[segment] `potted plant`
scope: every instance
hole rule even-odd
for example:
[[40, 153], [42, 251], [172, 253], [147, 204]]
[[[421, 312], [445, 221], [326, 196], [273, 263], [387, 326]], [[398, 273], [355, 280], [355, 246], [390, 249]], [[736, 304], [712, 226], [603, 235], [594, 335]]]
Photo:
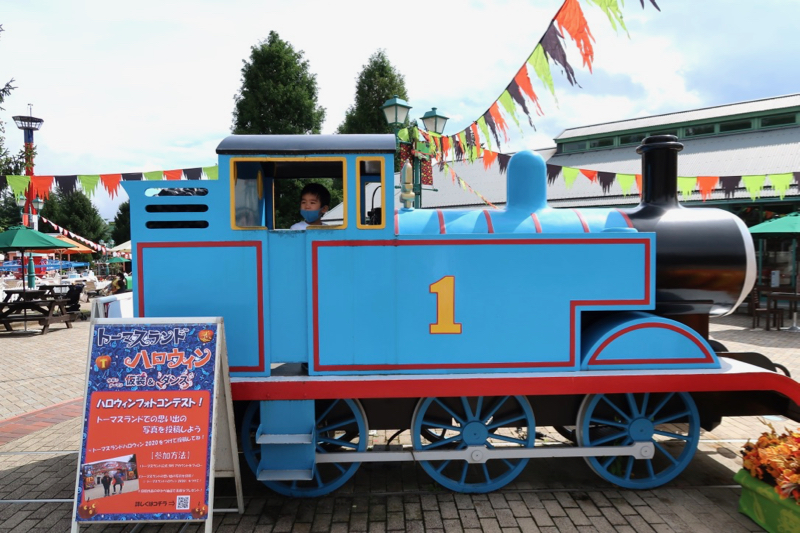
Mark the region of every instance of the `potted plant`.
[[769, 431], [762, 434], [755, 443], [748, 441], [742, 449], [743, 467], [733, 479], [742, 486], [742, 492], [739, 502], [739, 510], [769, 532], [793, 532], [800, 531], [800, 429], [778, 435], [773, 426], [768, 423]]

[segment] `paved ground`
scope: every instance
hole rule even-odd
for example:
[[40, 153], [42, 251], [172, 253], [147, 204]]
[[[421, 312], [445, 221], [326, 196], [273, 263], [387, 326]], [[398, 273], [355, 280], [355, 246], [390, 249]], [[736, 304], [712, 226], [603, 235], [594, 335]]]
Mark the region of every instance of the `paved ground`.
[[[515, 482], [490, 495], [456, 495], [434, 484], [419, 467], [411, 463], [387, 465], [364, 464], [350, 482], [329, 497], [307, 500], [288, 499], [274, 494], [257, 482], [243, 463], [246, 513], [216, 514], [214, 524], [215, 532], [421, 531], [430, 532], [483, 531], [488, 532], [657, 531], [736, 533], [762, 530], [737, 511], [738, 490], [731, 478], [739, 468], [738, 450], [747, 439], [758, 435], [765, 426], [754, 418], [730, 418], [712, 432], [703, 432], [697, 455], [688, 469], [677, 479], [661, 489], [637, 492], [617, 489], [597, 477], [581, 459], [533, 460]], [[89, 323], [79, 321], [71, 331], [58, 324], [46, 335], [0, 332], [0, 349], [4, 365], [0, 385], [0, 532], [69, 531], [72, 503], [75, 478]], [[800, 335], [787, 332], [750, 330], [750, 317], [739, 315], [718, 320], [712, 326], [712, 336], [733, 351], [758, 351], [800, 374]], [[228, 479], [217, 482], [218, 508], [234, 506], [227, 498], [234, 493]], [[133, 531], [133, 526], [111, 525], [87, 527], [84, 531]], [[146, 526], [143, 531], [180, 531], [182, 524]], [[773, 420], [779, 430], [784, 426], [780, 420]], [[184, 531], [198, 531], [198, 526], [189, 526]]]

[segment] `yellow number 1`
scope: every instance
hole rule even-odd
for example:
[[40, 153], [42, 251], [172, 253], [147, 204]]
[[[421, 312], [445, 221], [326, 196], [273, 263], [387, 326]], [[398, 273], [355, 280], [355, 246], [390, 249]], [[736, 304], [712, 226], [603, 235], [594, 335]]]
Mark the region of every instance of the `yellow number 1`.
[[430, 324], [430, 334], [461, 334], [462, 330], [462, 324], [454, 322], [454, 276], [445, 276], [445, 277], [430, 285], [429, 292], [437, 295], [437, 319], [436, 323]]

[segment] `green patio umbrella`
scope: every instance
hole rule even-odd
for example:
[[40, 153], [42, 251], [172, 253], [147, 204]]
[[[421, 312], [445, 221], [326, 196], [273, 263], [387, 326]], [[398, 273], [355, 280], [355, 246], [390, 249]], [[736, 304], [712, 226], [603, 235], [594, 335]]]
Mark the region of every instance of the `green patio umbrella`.
[[[4, 232], [0, 233], [0, 251], [18, 251], [24, 255], [24, 252], [30, 250], [51, 250], [69, 248], [75, 247], [73, 245], [59, 240], [24, 226], [14, 226]], [[24, 271], [23, 273], [23, 289], [26, 289]]]
[[131, 260], [125, 258], [119, 257], [113, 257], [107, 260], [108, 264], [123, 263], [128, 262]]

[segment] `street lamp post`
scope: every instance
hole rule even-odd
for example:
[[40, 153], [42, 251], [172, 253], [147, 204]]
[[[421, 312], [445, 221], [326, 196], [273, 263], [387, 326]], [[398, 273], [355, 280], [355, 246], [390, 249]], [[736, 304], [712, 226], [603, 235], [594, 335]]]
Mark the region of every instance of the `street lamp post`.
[[[398, 132], [401, 125], [405, 123], [411, 106], [397, 95], [394, 95], [392, 99], [387, 100], [381, 107], [385, 114], [388, 123], [393, 127], [396, 139], [396, 145], [399, 149], [401, 142], [398, 136]], [[422, 120], [425, 127], [428, 132], [434, 132], [441, 135], [444, 129], [448, 117], [441, 115], [437, 113], [437, 108], [434, 108], [423, 115]], [[411, 157], [412, 161], [414, 204], [414, 208], [420, 208], [422, 188], [421, 179], [421, 170], [419, 161], [412, 153]], [[408, 143], [413, 145], [413, 140]]]

